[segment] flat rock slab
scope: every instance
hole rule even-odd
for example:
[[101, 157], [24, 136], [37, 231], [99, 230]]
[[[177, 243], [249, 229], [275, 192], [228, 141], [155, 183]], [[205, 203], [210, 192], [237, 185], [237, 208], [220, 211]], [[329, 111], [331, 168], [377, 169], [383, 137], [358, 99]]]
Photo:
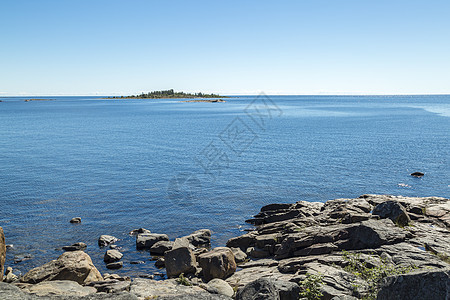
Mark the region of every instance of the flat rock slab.
[[192, 286], [185, 286], [180, 284], [174, 279], [170, 279], [162, 281], [159, 281], [148, 279], [137, 278], [132, 281], [130, 292], [138, 297], [138, 299], [142, 299], [154, 297], [158, 299], [162, 299], [160, 297], [170, 296], [174, 296], [178, 297], [187, 294], [210, 294], [200, 287]]
[[56, 295], [71, 296], [84, 296], [98, 292], [94, 287], [86, 287], [82, 286], [76, 282], [67, 280], [57, 280], [55, 281], [50, 281], [38, 283], [38, 284], [29, 285], [23, 290], [25, 291], [38, 296], [52, 296]]

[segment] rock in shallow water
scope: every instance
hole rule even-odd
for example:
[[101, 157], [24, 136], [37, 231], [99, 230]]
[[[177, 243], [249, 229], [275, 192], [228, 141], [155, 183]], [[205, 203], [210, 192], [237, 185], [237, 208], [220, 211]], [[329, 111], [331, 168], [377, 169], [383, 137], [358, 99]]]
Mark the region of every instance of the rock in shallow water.
[[138, 234], [136, 238], [136, 248], [139, 250], [148, 250], [155, 244], [160, 241], [169, 241], [168, 235], [164, 234], [144, 233], [141, 234]]
[[107, 235], [101, 235], [98, 240], [98, 243], [99, 247], [105, 247], [109, 245], [110, 244], [114, 243], [119, 240], [113, 236]]
[[104, 256], [104, 262], [106, 263], [110, 263], [118, 261], [123, 257], [123, 254], [116, 250], [107, 250]]
[[86, 244], [82, 242], [78, 242], [70, 246], [64, 246], [61, 248], [65, 251], [76, 251], [83, 250], [87, 248], [87, 246]]
[[123, 262], [119, 261], [115, 262], [107, 263], [106, 268], [111, 269], [119, 269], [123, 267]]
[[74, 217], [76, 218], [72, 218], [70, 221], [70, 223], [81, 223], [81, 218], [79, 217]]

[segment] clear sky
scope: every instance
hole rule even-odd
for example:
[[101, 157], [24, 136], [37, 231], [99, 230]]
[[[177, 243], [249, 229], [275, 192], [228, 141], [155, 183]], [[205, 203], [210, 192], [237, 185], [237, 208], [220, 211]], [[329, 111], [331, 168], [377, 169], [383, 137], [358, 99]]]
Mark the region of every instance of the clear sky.
[[323, 0], [269, 1], [213, 1], [89, 0], [64, 1], [58, 0], [0, 0], [0, 95], [117, 95], [172, 88], [179, 91], [197, 91], [230, 94], [254, 94], [263, 91], [269, 94], [407, 94], [450, 93], [450, 1], [402, 1]]

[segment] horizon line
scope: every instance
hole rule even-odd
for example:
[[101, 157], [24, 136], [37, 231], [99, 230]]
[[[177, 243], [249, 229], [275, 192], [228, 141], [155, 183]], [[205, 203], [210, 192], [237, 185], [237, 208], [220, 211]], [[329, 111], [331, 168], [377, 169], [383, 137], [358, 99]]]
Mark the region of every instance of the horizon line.
[[[350, 93], [323, 93], [301, 94], [279, 94], [281, 93], [272, 94], [261, 92], [260, 93], [250, 94], [223, 94], [219, 96], [223, 96], [235, 97], [242, 96], [257, 96], [263, 94], [270, 96], [449, 96], [450, 93], [421, 93], [389, 94], [380, 93], [372, 94], [368, 94], [360, 93], [362, 94]], [[8, 95], [4, 95], [0, 94], [0, 98], [25, 97], [122, 97], [120, 96], [126, 97], [130, 95], [104, 94], [100, 94], [96, 93], [97, 94], [40, 94], [42, 95], [34, 94], [24, 94]]]

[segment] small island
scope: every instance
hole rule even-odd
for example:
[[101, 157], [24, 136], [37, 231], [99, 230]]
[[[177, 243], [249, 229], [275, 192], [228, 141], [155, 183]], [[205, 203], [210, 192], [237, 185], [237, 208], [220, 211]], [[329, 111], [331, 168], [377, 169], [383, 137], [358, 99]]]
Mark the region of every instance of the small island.
[[36, 98], [33, 98], [29, 99], [25, 99], [24, 102], [37, 101], [53, 101], [56, 99], [50, 99]]
[[[226, 96], [222, 96], [217, 94], [205, 94], [200, 92], [195, 94], [182, 92], [176, 92], [172, 89], [168, 90], [154, 91], [153, 92], [138, 94], [140, 95], [122, 96], [118, 96], [108, 97], [105, 99], [169, 99], [176, 98], [174, 99], [193, 98], [227, 98]], [[214, 101], [217, 102], [224, 102], [223, 100], [221, 101]]]

